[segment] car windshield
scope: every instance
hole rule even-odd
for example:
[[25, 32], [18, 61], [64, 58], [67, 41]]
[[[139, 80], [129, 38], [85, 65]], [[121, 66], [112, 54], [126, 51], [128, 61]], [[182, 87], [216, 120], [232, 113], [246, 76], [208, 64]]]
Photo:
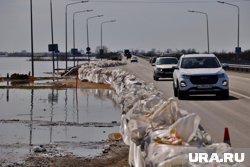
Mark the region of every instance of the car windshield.
[[216, 68], [221, 67], [218, 61], [215, 57], [187, 57], [189, 58], [184, 58], [182, 59], [181, 68], [187, 69], [200, 68]]
[[158, 58], [156, 61], [157, 66], [158, 65], [169, 64], [177, 64], [178, 62], [176, 58]]

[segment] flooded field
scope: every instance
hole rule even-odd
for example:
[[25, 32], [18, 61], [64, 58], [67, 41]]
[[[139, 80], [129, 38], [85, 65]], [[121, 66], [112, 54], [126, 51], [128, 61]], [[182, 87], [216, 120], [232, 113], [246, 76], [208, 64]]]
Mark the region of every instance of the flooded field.
[[101, 153], [104, 142], [110, 133], [119, 131], [120, 117], [121, 113], [119, 108], [111, 99], [112, 90], [84, 89], [5, 89], [0, 89], [0, 162], [4, 163], [21, 161], [27, 154], [32, 153], [35, 146], [44, 145], [49, 146], [52, 151], [60, 153], [69, 152], [72, 154], [79, 156], [94, 156]]

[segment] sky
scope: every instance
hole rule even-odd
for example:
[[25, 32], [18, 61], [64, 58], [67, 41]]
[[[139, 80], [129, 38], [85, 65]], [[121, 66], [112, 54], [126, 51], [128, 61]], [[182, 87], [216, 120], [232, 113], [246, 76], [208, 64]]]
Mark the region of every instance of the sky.
[[[218, 3], [214, 0], [110, 0], [91, 0], [86, 3], [68, 6], [68, 51], [73, 45], [73, 37], [72, 28], [73, 12], [89, 9], [95, 10], [92, 12], [77, 14], [75, 18], [76, 24], [76, 47], [85, 50], [87, 45], [86, 20], [89, 17], [101, 14], [105, 16], [89, 20], [89, 37], [90, 45], [92, 52], [98, 46], [100, 46], [100, 36], [101, 22], [114, 19], [116, 22], [103, 24], [103, 45], [107, 46], [111, 51], [122, 50], [128, 48], [148, 51], [154, 48], [161, 51], [169, 49], [175, 50], [187, 49], [192, 48], [200, 52], [207, 52], [207, 40], [206, 17], [201, 14], [188, 12], [188, 10], [196, 10], [208, 13], [210, 46], [210, 51], [222, 52], [221, 51], [233, 52], [237, 44], [237, 8], [227, 5]], [[30, 52], [30, 0], [0, 0], [0, 51], [15, 52], [25, 50]], [[33, 0], [34, 49], [34, 52], [48, 52], [48, 46], [51, 42], [50, 15], [50, 0]], [[65, 52], [65, 7], [67, 3], [77, 2], [73, 0], [52, 0], [53, 4], [54, 34], [54, 40], [59, 46], [61, 52]], [[240, 45], [243, 50], [250, 50], [250, 0], [226, 0], [224, 1], [240, 6]]]

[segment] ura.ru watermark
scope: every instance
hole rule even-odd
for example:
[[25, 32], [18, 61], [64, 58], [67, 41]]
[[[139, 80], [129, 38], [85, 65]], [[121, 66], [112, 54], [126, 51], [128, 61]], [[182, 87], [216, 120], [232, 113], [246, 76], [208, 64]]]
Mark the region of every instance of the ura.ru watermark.
[[245, 158], [245, 153], [225, 153], [219, 156], [217, 153], [207, 154], [209, 153], [189, 153], [189, 161], [193, 163], [240, 163], [244, 162]]

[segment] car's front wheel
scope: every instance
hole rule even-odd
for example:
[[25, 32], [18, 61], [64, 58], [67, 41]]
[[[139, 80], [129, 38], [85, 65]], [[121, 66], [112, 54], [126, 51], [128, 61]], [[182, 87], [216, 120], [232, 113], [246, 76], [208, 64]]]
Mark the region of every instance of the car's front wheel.
[[174, 83], [173, 81], [173, 85], [174, 95], [176, 97], [178, 97], [178, 93], [177, 86], [176, 88]]
[[155, 76], [153, 76], [154, 80], [157, 81], [159, 80], [159, 78]]
[[181, 91], [178, 87], [177, 89], [178, 95], [178, 99], [183, 100], [187, 98], [187, 95], [185, 91]]
[[219, 95], [220, 98], [223, 99], [228, 99], [229, 97], [229, 90], [223, 90]]

